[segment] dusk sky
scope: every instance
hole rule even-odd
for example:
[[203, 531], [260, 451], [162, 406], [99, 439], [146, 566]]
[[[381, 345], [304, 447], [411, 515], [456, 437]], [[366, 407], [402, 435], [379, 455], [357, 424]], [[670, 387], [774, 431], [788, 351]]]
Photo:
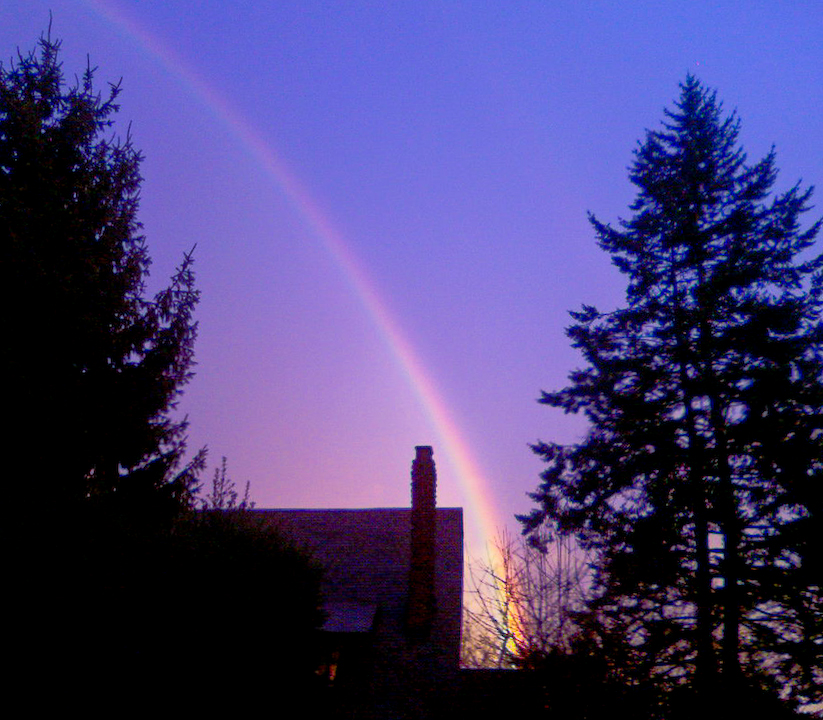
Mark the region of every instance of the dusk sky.
[[[541, 389], [559, 389], [580, 360], [565, 336], [569, 310], [586, 303], [606, 310], [623, 303], [625, 281], [597, 246], [585, 212], [609, 222], [626, 215], [634, 193], [625, 171], [646, 128], [657, 128], [688, 72], [696, 76], [742, 117], [742, 144], [753, 162], [776, 145], [780, 190], [797, 182], [823, 185], [823, 1], [803, 2], [527, 2], [128, 0], [0, 0], [0, 59], [31, 50], [53, 15], [52, 37], [62, 39], [63, 70], [70, 79], [84, 71], [88, 54], [100, 89], [123, 78], [118, 128], [145, 154], [140, 218], [153, 260], [151, 286], [156, 291], [194, 244], [200, 301], [196, 375], [178, 406], [190, 418], [190, 452], [208, 444], [211, 469], [226, 455], [230, 474], [240, 485], [249, 479], [257, 507], [391, 507], [409, 504], [409, 473], [415, 445], [433, 445], [438, 471], [438, 503], [464, 507], [469, 552], [477, 556], [496, 527], [517, 530], [513, 514], [528, 512], [542, 465], [527, 445], [538, 440], [573, 442], [586, 431], [583, 422], [536, 403]], [[823, 214], [822, 188], [813, 216]]]

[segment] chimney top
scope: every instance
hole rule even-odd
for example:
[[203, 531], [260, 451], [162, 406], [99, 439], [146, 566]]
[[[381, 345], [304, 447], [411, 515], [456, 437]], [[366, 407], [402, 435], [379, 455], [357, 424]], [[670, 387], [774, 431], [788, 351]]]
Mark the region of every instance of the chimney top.
[[416, 459], [424, 459], [431, 458], [433, 454], [433, 450], [432, 446], [421, 446], [415, 446], [416, 454]]

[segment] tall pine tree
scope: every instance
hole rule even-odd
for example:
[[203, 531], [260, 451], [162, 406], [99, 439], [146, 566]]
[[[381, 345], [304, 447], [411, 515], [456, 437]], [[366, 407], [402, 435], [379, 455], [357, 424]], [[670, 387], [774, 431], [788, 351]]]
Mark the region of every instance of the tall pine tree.
[[2, 286], [2, 371], [7, 388], [5, 406], [12, 422], [6, 428], [8, 482], [36, 512], [72, 513], [93, 498], [123, 499], [142, 512], [165, 504], [171, 510], [185, 493], [187, 481], [174, 475], [183, 450], [185, 423], [170, 416], [181, 389], [190, 377], [196, 328], [192, 314], [198, 298], [189, 256], [185, 257], [168, 287], [151, 299], [144, 297], [150, 260], [137, 216], [141, 157], [129, 138], [118, 140], [112, 130], [120, 87], [113, 84], [105, 98], [94, 89], [92, 68], [72, 86], [66, 86], [58, 57], [59, 43], [42, 37], [39, 52], [20, 56], [7, 67], [0, 65], [0, 248], [4, 279]]
[[812, 251], [821, 220], [803, 229], [800, 216], [810, 208], [811, 187], [772, 194], [777, 172], [774, 151], [751, 166], [738, 143], [739, 119], [724, 112], [715, 95], [689, 75], [659, 131], [650, 131], [637, 149], [629, 177], [638, 190], [630, 218], [612, 226], [590, 217], [600, 245], [628, 280], [626, 306], [608, 313], [584, 305], [567, 333], [587, 364], [572, 373], [566, 389], [543, 394], [539, 402], [588, 417], [589, 435], [578, 445], [537, 444], [534, 449], [548, 464], [533, 498], [538, 507], [522, 519], [528, 533], [546, 519], [599, 553], [596, 613], [606, 627], [618, 628], [636, 660], [636, 675], [692, 692], [703, 709], [713, 708], [719, 694], [737, 704], [752, 685], [770, 686], [795, 703], [821, 700], [823, 639], [821, 519], [823, 503], [823, 256]]
[[[66, 84], [59, 59], [59, 44], [46, 37], [40, 39], [39, 49], [0, 67], [0, 261], [3, 270], [0, 366], [5, 385], [4, 467], [8, 501], [6, 527], [11, 540], [7, 569], [13, 589], [9, 641], [16, 671], [13, 682], [23, 694], [42, 691], [44, 682], [59, 696], [69, 686], [87, 699], [113, 696], [152, 649], [150, 638], [182, 639], [181, 608], [154, 588], [165, 588], [173, 520], [188, 506], [193, 466], [181, 468], [186, 422], [172, 417], [175, 403], [191, 372], [196, 325], [192, 317], [198, 297], [189, 256], [184, 257], [170, 284], [152, 298], [145, 294], [150, 260], [137, 216], [141, 157], [129, 138], [117, 139], [113, 127], [120, 85], [103, 94], [94, 89], [92, 68], [72, 84]], [[176, 633], [160, 634], [162, 627], [173, 627]]]

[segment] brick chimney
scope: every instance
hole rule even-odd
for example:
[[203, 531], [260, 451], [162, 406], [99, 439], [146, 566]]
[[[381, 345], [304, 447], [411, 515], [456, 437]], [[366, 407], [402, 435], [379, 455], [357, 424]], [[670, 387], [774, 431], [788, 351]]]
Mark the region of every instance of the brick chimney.
[[435, 613], [435, 595], [434, 590], [436, 522], [436, 475], [432, 446], [417, 446], [415, 459], [412, 464], [411, 485], [412, 494], [411, 503], [411, 549], [409, 579], [407, 627], [411, 636], [424, 639], [429, 633]]

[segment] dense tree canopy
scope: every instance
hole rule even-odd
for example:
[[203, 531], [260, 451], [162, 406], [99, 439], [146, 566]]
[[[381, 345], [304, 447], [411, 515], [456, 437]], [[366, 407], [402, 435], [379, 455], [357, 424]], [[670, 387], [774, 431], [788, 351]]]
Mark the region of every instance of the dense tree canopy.
[[39, 504], [61, 509], [91, 497], [129, 495], [132, 502], [178, 499], [187, 484], [170, 482], [183, 450], [185, 423], [170, 416], [179, 393], [191, 375], [196, 324], [191, 316], [198, 298], [193, 279], [190, 255], [184, 258], [170, 285], [152, 299], [144, 297], [150, 261], [137, 214], [140, 184], [140, 156], [128, 136], [122, 141], [111, 134], [120, 86], [112, 85], [105, 98], [94, 89], [92, 67], [72, 86], [66, 86], [58, 56], [59, 43], [41, 37], [39, 52], [19, 56], [7, 67], [0, 64], [0, 245], [4, 270], [1, 366], [8, 390], [7, 403], [13, 422], [8, 432], [13, 483]]
[[735, 114], [725, 115], [716, 95], [689, 76], [660, 130], [649, 132], [636, 151], [629, 177], [638, 190], [630, 218], [614, 226], [590, 218], [600, 244], [628, 280], [626, 306], [609, 313], [587, 306], [575, 313], [568, 334], [587, 362], [561, 391], [542, 394], [541, 402], [568, 412], [584, 412], [591, 425], [586, 439], [575, 446], [540, 443], [534, 449], [548, 463], [534, 498], [538, 507], [523, 519], [527, 533], [548, 520], [598, 553], [596, 613], [604, 626], [619, 632], [636, 659], [637, 682], [646, 676], [671, 689], [691, 689], [706, 709], [720, 693], [738, 706], [745, 688], [769, 688], [795, 703], [821, 699], [823, 639], [821, 519], [823, 506], [823, 257], [812, 249], [821, 221], [802, 227], [801, 217], [810, 207], [811, 190], [796, 185], [774, 195], [775, 151], [751, 165], [738, 144], [739, 122]]

